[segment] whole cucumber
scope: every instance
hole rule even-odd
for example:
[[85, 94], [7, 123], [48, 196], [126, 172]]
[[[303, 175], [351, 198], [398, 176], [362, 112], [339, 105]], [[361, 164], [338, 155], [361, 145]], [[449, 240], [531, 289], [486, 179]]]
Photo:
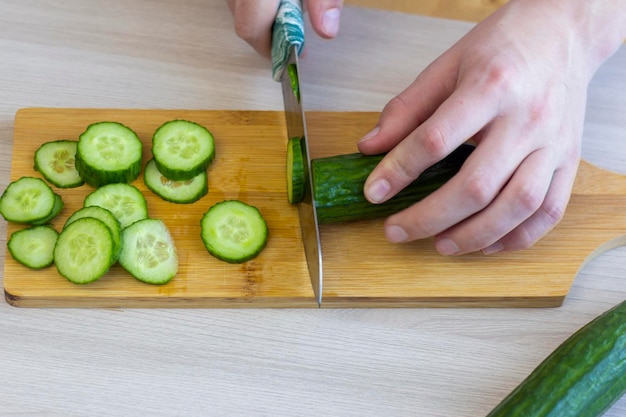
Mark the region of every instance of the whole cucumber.
[[621, 397], [626, 393], [626, 300], [596, 318], [583, 327], [566, 340], [555, 350], [486, 417], [597, 417], [602, 415]]

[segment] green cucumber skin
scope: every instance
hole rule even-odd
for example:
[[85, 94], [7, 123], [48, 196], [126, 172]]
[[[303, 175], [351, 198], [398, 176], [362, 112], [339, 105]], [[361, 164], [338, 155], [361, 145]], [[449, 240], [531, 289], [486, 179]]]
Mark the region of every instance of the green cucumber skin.
[[464, 162], [474, 149], [472, 145], [464, 144], [443, 160], [427, 169], [412, 183], [387, 202], [380, 204], [374, 204], [367, 201], [363, 193], [363, 189], [366, 179], [375, 167], [382, 160], [383, 155], [366, 156], [358, 153], [312, 159], [312, 176], [314, 196], [317, 213], [318, 223], [324, 224], [385, 217], [400, 211], [422, 199], [440, 187], [457, 173]]
[[488, 417], [599, 417], [626, 393], [626, 300], [620, 304], [597, 317], [572, 335], [555, 350], [490, 413]]
[[79, 154], [77, 152], [75, 159], [76, 168], [84, 182], [92, 187], [96, 188], [113, 183], [131, 183], [139, 177], [142, 167], [142, 161], [140, 160], [131, 165], [126, 168], [118, 170], [103, 170], [92, 167], [84, 162]]

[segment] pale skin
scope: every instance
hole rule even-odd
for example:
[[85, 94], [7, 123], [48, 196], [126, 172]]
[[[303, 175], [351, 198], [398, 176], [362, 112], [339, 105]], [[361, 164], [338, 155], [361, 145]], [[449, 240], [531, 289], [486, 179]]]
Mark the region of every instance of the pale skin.
[[[478, 145], [459, 173], [441, 188], [423, 200], [386, 219], [384, 229], [387, 240], [396, 243], [434, 237], [437, 250], [444, 255], [456, 255], [478, 251], [489, 254], [528, 248], [556, 226], [565, 213], [578, 167], [588, 84], [595, 72], [617, 49], [626, 37], [626, 0], [511, 0], [477, 25], [417, 76], [416, 80], [385, 106], [375, 127], [358, 142], [358, 149], [365, 154], [389, 153], [367, 179], [364, 191], [366, 198], [374, 203], [384, 202], [465, 141], [472, 140]], [[235, 18], [235, 32], [263, 56], [270, 56], [270, 31], [278, 1], [227, 0]], [[313, 28], [321, 37], [332, 38], [338, 34], [341, 0], [309, 0], [306, 5]]]

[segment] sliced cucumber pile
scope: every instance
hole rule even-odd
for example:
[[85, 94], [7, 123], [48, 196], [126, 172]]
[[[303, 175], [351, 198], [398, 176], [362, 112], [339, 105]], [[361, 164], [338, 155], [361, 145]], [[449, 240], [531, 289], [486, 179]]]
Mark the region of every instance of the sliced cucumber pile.
[[[0, 214], [8, 221], [29, 226], [12, 234], [8, 242], [8, 250], [16, 261], [32, 269], [41, 269], [54, 264], [60, 275], [77, 284], [91, 283], [104, 276], [114, 264], [118, 263], [135, 278], [145, 283], [162, 285], [170, 281], [178, 272], [178, 257], [175, 243], [166, 225], [162, 220], [149, 217], [147, 200], [140, 189], [131, 184], [142, 173], [143, 143], [132, 129], [118, 122], [104, 121], [90, 124], [77, 140], [55, 140], [42, 144], [34, 154], [34, 168], [43, 178], [25, 176], [11, 183], [0, 197]], [[161, 125], [152, 136], [153, 158], [146, 163], [143, 174], [143, 182], [149, 190], [165, 201], [181, 204], [192, 204], [208, 194], [208, 168], [215, 156], [214, 136], [203, 126], [187, 120], [172, 120]], [[201, 238], [210, 253], [219, 259], [235, 264], [254, 258], [266, 246], [269, 228], [257, 208], [237, 200], [229, 200], [215, 205], [203, 215]], [[63, 198], [51, 188], [50, 184], [61, 189], [77, 187], [86, 184], [95, 188], [86, 195], [81, 208], [69, 214], [59, 233], [50, 223], [63, 211]], [[303, 174], [295, 172], [296, 179]]]
[[84, 182], [77, 170], [75, 164], [75, 158], [77, 146], [77, 141], [67, 140], [59, 140], [45, 143], [39, 147], [34, 156], [34, 164], [35, 170], [39, 171], [48, 182], [59, 188], [71, 188], [81, 186]]
[[20, 263], [32, 269], [40, 269], [45, 268], [53, 264], [54, 260], [54, 249], [58, 236], [58, 232], [52, 227], [48, 225], [39, 225], [20, 230], [12, 234], [7, 244], [10, 253]]
[[211, 207], [203, 216], [201, 220], [201, 236], [206, 249], [217, 258], [230, 263], [241, 263], [256, 257], [264, 248], [268, 239], [268, 227], [265, 220], [259, 210], [255, 207], [238, 200], [226, 200]]
[[152, 139], [152, 153], [158, 170], [167, 178], [180, 181], [190, 180], [207, 169], [213, 160], [215, 155], [214, 136], [204, 127], [194, 122], [183, 120], [173, 120], [165, 123], [156, 130]]
[[120, 264], [132, 275], [139, 280], [151, 284], [164, 284], [168, 282], [176, 275], [178, 268], [178, 258], [175, 245], [167, 227], [160, 219], [146, 219], [135, 222], [122, 231], [122, 250], [119, 260]]
[[89, 125], [79, 138], [76, 154], [76, 168], [82, 179], [91, 186], [98, 187], [112, 183], [129, 183], [135, 180], [141, 172], [142, 160], [142, 149], [143, 145], [141, 141], [133, 130], [120, 123], [114, 122], [100, 122]]

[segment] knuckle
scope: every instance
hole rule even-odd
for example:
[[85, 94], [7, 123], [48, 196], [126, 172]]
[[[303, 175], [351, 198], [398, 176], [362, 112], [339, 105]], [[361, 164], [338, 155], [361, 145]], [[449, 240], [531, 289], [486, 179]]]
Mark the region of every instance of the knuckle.
[[468, 203], [470, 205], [477, 208], [484, 208], [492, 201], [497, 193], [499, 187], [495, 183], [495, 177], [484, 172], [475, 172], [466, 178], [464, 185], [465, 199]]
[[526, 184], [521, 186], [515, 191], [516, 199], [517, 211], [521, 211], [523, 213], [533, 213], [537, 211], [540, 207], [543, 202], [543, 195], [536, 190], [530, 184]]
[[448, 146], [446, 139], [446, 136], [440, 127], [436, 126], [427, 126], [425, 128], [421, 143], [426, 154], [435, 160], [441, 160], [449, 153]]
[[541, 206], [541, 215], [543, 216], [545, 224], [550, 228], [556, 226], [561, 220], [564, 216], [567, 203], [560, 201], [554, 201], [550, 200], [545, 202]]

